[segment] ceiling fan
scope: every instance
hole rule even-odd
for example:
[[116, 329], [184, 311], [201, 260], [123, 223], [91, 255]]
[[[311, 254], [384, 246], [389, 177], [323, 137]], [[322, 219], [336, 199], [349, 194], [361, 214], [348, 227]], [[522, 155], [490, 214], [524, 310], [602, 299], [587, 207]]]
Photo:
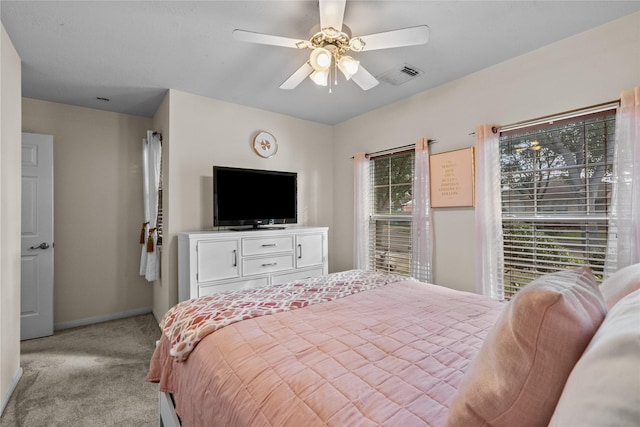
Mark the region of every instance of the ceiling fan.
[[280, 89], [295, 89], [308, 75], [316, 85], [326, 86], [333, 66], [336, 77], [338, 68], [347, 80], [352, 80], [365, 91], [378, 85], [378, 80], [372, 75], [355, 59], [345, 53], [352, 52], [359, 52], [423, 44], [427, 43], [429, 35], [429, 27], [425, 25], [355, 37], [351, 36], [349, 28], [343, 22], [346, 0], [319, 0], [320, 28], [307, 40], [302, 40], [236, 29], [232, 32], [235, 39], [241, 41], [300, 49], [311, 49], [309, 59], [285, 81], [280, 85]]

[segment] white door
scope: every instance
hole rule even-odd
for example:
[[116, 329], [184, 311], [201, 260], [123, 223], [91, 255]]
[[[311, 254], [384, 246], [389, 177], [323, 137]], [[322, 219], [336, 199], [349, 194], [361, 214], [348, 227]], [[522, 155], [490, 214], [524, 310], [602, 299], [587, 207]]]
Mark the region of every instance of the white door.
[[21, 226], [22, 239], [21, 260], [21, 340], [47, 336], [53, 334], [53, 214], [53, 137], [49, 135], [22, 133], [22, 203]]

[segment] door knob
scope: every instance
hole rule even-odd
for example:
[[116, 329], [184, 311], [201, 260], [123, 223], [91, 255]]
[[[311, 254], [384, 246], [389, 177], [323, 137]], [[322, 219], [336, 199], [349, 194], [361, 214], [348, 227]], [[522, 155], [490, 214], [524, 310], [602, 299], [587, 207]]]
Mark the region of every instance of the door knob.
[[44, 250], [49, 248], [50, 246], [48, 243], [44, 242], [43, 241], [40, 245], [36, 246], [31, 246], [30, 249], [33, 250], [38, 249], [42, 249]]

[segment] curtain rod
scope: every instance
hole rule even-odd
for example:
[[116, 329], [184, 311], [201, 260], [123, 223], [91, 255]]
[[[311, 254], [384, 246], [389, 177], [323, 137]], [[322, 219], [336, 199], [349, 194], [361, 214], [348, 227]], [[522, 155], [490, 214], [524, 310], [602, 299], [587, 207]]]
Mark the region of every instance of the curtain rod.
[[[415, 142], [414, 144], [404, 145], [406, 146], [401, 146], [384, 150], [382, 150], [370, 153], [366, 153], [367, 158], [368, 157], [378, 155], [387, 155], [394, 154], [398, 152], [405, 151], [409, 149], [415, 148]], [[427, 142], [429, 144], [436, 143], [439, 141], [432, 139], [428, 139]], [[354, 159], [354, 156], [352, 156], [351, 159]]]
[[[555, 114], [518, 122], [506, 125], [492, 127], [492, 132], [496, 133], [509, 131], [551, 122], [576, 117], [582, 115], [604, 111], [616, 108], [620, 105], [620, 99], [602, 103], [582, 108], [571, 110]], [[471, 135], [475, 135], [475, 131], [468, 134]]]

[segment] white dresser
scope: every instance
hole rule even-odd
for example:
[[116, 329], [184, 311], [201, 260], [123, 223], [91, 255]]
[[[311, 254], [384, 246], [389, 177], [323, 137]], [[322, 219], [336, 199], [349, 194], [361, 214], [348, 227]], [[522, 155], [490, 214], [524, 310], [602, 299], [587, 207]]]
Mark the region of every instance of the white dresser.
[[288, 227], [284, 229], [267, 229], [243, 231], [193, 232], [178, 233], [178, 249], [179, 301], [233, 289], [249, 288], [281, 283], [292, 280], [308, 278], [328, 274], [328, 227]]

